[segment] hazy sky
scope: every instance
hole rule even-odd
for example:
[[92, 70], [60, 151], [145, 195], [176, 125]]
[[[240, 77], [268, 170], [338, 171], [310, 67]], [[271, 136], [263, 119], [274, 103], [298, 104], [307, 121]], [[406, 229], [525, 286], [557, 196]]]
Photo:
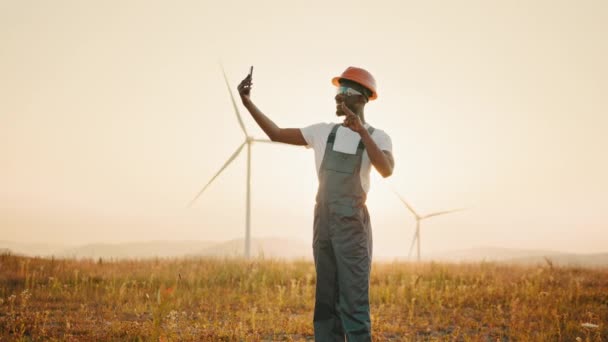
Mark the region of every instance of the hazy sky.
[[[366, 121], [392, 135], [396, 165], [393, 177], [384, 180], [374, 173], [368, 203], [372, 217], [375, 255], [406, 256], [416, 221], [390, 190], [399, 191], [421, 213], [463, 207], [468, 210], [422, 222], [422, 252], [485, 246], [550, 249], [574, 252], [606, 252], [608, 244], [608, 85], [608, 1], [278, 1], [0, 1], [0, 240], [64, 243], [117, 242], [139, 240], [221, 240], [244, 236], [246, 149], [191, 208], [184, 207], [244, 140], [217, 62], [222, 61], [233, 89], [254, 64], [253, 101], [281, 127], [303, 127], [313, 123], [337, 121], [330, 79], [352, 65], [368, 69], [377, 79], [380, 97], [366, 107]], [[313, 150], [298, 147], [257, 144], [252, 148], [252, 237], [279, 236], [311, 242], [314, 198], [317, 186]], [[265, 136], [238, 102], [246, 127], [256, 138]]]

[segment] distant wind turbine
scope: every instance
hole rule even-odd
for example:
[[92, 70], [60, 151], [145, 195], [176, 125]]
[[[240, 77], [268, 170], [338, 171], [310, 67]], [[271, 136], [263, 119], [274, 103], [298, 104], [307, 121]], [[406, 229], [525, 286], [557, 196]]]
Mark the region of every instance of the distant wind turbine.
[[410, 258], [413, 247], [417, 241], [417, 259], [418, 263], [421, 259], [420, 248], [420, 221], [428, 218], [441, 215], [459, 211], [464, 210], [464, 208], [436, 212], [425, 215], [419, 215], [407, 201], [403, 197], [393, 190], [393, 191], [399, 198], [411, 213], [415, 216], [416, 220], [416, 229], [412, 241], [408, 254], [408, 259]]
[[238, 109], [237, 104], [233, 95], [231, 87], [229, 83], [223, 67], [221, 67], [225, 82], [229, 92], [233, 106], [235, 112], [240, 126], [245, 136], [245, 139], [232, 155], [228, 159], [220, 169], [198, 193], [189, 203], [187, 207], [191, 207], [194, 203], [203, 193], [208, 187], [227, 167], [239, 154], [245, 145], [247, 145], [247, 165], [246, 188], [246, 218], [245, 241], [244, 254], [246, 258], [250, 258], [251, 232], [250, 222], [251, 216], [251, 205], [250, 201], [251, 195], [251, 146], [254, 142], [277, 143], [267, 139], [257, 139], [252, 136], [248, 135], [244, 124]]

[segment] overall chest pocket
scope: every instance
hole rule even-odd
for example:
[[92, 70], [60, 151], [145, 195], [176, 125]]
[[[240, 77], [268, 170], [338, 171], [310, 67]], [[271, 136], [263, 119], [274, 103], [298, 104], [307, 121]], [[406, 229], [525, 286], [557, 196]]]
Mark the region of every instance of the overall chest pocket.
[[355, 168], [358, 166], [358, 162], [359, 156], [355, 154], [349, 154], [340, 152], [332, 151], [330, 156], [327, 158], [325, 166], [326, 169], [331, 170], [338, 172], [352, 174], [355, 172]]

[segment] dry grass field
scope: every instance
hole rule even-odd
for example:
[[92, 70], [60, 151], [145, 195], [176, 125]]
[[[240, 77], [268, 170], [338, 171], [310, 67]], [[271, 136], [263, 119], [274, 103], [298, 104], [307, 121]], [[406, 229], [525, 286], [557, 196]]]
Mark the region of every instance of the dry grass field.
[[[166, 341], [311, 341], [315, 276], [313, 264], [307, 261], [192, 259], [166, 259], [135, 261], [77, 260], [60, 260], [21, 257], [5, 254], [0, 257], [0, 341], [60, 340], [76, 341], [101, 340]], [[485, 263], [470, 264], [410, 263], [375, 263], [372, 271], [371, 294], [373, 334], [378, 341], [608, 341], [608, 269], [587, 269], [554, 267], [550, 264], [530, 267]]]

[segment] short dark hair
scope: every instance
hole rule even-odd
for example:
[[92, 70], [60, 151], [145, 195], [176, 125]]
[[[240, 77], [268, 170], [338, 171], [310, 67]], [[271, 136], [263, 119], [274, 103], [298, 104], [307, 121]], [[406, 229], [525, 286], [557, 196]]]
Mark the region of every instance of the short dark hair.
[[372, 91], [360, 84], [356, 82], [347, 79], [341, 78], [339, 80], [340, 85], [349, 87], [362, 93], [366, 98], [368, 101], [372, 94]]

